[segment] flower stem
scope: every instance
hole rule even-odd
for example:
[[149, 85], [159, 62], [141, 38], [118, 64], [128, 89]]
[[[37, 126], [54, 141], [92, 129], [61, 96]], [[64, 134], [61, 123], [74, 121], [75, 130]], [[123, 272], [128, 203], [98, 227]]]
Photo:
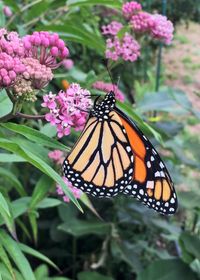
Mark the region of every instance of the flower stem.
[[45, 115], [31, 115], [25, 114], [18, 112], [15, 114], [15, 117], [18, 117], [28, 119], [38, 120], [46, 118], [45, 117]]

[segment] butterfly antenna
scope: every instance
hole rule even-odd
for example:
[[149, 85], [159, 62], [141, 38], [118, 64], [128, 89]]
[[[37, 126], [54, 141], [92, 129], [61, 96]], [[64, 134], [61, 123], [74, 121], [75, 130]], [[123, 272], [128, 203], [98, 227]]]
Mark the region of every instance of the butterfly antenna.
[[110, 70], [108, 62], [109, 62], [109, 60], [106, 64], [106, 68], [108, 73], [113, 86], [113, 91], [115, 94], [115, 84]]

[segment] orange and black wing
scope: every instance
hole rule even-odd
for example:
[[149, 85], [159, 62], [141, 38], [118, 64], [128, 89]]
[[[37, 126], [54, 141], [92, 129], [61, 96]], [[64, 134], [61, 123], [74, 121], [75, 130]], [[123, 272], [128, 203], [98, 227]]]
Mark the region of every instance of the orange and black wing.
[[174, 214], [177, 209], [177, 198], [173, 183], [168, 171], [165, 165], [161, 159], [158, 153], [148, 139], [143, 134], [133, 121], [128, 118], [123, 112], [116, 107], [116, 112], [120, 118], [123, 125], [126, 131], [132, 151], [134, 156], [134, 160], [132, 174], [132, 179], [131, 183], [127, 186], [123, 192], [124, 194], [132, 196], [138, 199], [144, 204], [160, 213], [167, 215]]
[[[124, 131], [121, 119], [115, 111], [112, 110], [106, 114], [104, 114], [101, 119], [99, 116], [90, 115], [86, 125], [78, 141], [70, 153], [65, 160], [63, 165], [64, 173], [67, 178], [74, 186], [91, 195], [101, 197], [109, 197], [114, 196], [123, 191], [130, 182], [132, 178], [132, 174], [133, 156], [127, 135]], [[93, 113], [97, 115], [96, 111]]]

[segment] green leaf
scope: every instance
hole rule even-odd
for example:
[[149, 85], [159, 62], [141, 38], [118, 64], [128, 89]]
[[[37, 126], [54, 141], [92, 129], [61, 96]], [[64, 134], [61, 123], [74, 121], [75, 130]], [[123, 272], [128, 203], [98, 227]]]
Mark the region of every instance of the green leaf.
[[47, 175], [55, 181], [60, 185], [64, 192], [70, 199], [79, 209], [81, 212], [82, 210], [82, 209], [79, 203], [72, 193], [67, 187], [65, 183], [59, 174], [55, 172], [53, 168], [51, 168], [48, 164], [31, 152], [23, 148], [8, 140], [1, 138], [0, 139], [0, 147], [15, 153], [19, 155], [25, 159], [30, 163]]
[[1, 90], [0, 95], [0, 117], [2, 117], [10, 112], [11, 112], [13, 105], [11, 101], [7, 95], [6, 91], [5, 90]]
[[180, 240], [180, 244], [183, 250], [187, 252], [191, 255], [194, 257], [192, 258], [198, 258], [196, 259], [200, 260], [200, 238], [198, 236], [190, 234], [189, 232], [183, 232], [180, 237], [179, 242]]
[[44, 176], [43, 174], [37, 183], [34, 189], [31, 200], [29, 208], [31, 209], [35, 208], [38, 203], [45, 198], [45, 197], [52, 186], [53, 181], [52, 180], [52, 179], [45, 175]]
[[22, 135], [28, 139], [39, 144], [56, 149], [60, 149], [66, 151], [67, 151], [67, 147], [61, 143], [45, 135], [39, 131], [29, 127], [22, 125], [11, 123], [2, 123], [0, 125], [12, 131]]
[[75, 220], [70, 220], [58, 226], [58, 229], [68, 233], [76, 237], [78, 237], [90, 234], [103, 235], [104, 235], [108, 234], [111, 228], [111, 225], [108, 223], [99, 222], [99, 223], [79, 220], [73, 219]]
[[33, 256], [45, 262], [54, 268], [59, 271], [59, 269], [55, 263], [53, 262], [47, 257], [39, 252], [28, 246], [24, 244], [20, 243], [19, 244], [19, 248], [25, 253]]
[[24, 255], [21, 251], [19, 246], [17, 242], [15, 241], [7, 234], [2, 230], [0, 230], [0, 241], [3, 246], [12, 259], [14, 263], [15, 263], [19, 270], [22, 274], [25, 280], [36, 280], [33, 272], [28, 261]]
[[78, 273], [78, 280], [114, 280], [114, 278], [107, 276], [101, 274], [97, 272], [87, 271], [82, 272]]
[[89, 5], [87, 6], [91, 5], [92, 6], [97, 5], [101, 5], [108, 6], [108, 7], [121, 9], [122, 4], [121, 1], [117, 0], [113, 1], [114, 0], [68, 0], [67, 3], [68, 6], [71, 7], [79, 7], [83, 5]]
[[13, 154], [5, 153], [0, 153], [0, 162], [10, 162], [8, 163], [13, 162], [25, 162], [25, 160], [19, 156]]
[[39, 2], [31, 7], [28, 11], [28, 12], [25, 17], [26, 22], [29, 21], [30, 21], [35, 18], [37, 18], [41, 15], [45, 13], [49, 7], [50, 3], [50, 1], [48, 0], [43, 0]]
[[6, 178], [7, 181], [8, 179], [8, 181], [16, 190], [21, 196], [26, 196], [26, 192], [23, 187], [21, 183], [14, 174], [7, 169], [0, 167], [0, 175]]
[[1, 244], [0, 246], [0, 258], [7, 268], [10, 273], [10, 274], [12, 278], [13, 279], [15, 280], [15, 277], [11, 262], [10, 261], [6, 252], [2, 246]]
[[161, 260], [153, 262], [152, 264], [148, 266], [145, 270], [138, 274], [137, 280], [179, 280], [177, 279], [186, 280], [196, 280], [198, 279], [196, 275], [191, 270], [188, 265], [187, 265], [180, 260], [178, 259], [171, 259], [169, 260]]
[[3, 10], [4, 5], [1, 1], [0, 3], [0, 26], [1, 28], [5, 26], [5, 16]]
[[116, 259], [116, 258], [121, 259], [127, 263], [132, 269], [134, 272], [139, 273], [141, 270], [141, 265], [139, 260], [139, 256], [134, 252], [134, 248], [127, 243], [127, 244], [122, 242], [120, 243], [113, 240], [111, 244], [111, 248], [113, 257]]
[[49, 208], [58, 206], [63, 203], [60, 201], [60, 200], [52, 198], [47, 198], [43, 199], [40, 203], [38, 203], [37, 207], [41, 209]]
[[30, 224], [31, 226], [33, 237], [35, 244], [37, 244], [38, 238], [38, 230], [37, 219], [38, 213], [35, 211], [29, 211], [28, 215]]
[[8, 216], [12, 216], [11, 215], [9, 208], [9, 207], [6, 200], [2, 194], [1, 192], [0, 195], [0, 212], [1, 210], [5, 211], [5, 212]]

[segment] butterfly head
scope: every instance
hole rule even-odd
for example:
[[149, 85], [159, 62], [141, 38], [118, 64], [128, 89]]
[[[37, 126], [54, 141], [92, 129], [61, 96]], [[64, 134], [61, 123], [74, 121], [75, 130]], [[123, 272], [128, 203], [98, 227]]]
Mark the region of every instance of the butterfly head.
[[95, 100], [94, 107], [91, 111], [91, 115], [97, 117], [101, 120], [103, 119], [107, 119], [110, 112], [115, 106], [116, 101], [115, 96], [115, 94], [112, 90], [110, 93], [106, 94], [106, 95], [103, 100], [97, 103], [99, 97]]

